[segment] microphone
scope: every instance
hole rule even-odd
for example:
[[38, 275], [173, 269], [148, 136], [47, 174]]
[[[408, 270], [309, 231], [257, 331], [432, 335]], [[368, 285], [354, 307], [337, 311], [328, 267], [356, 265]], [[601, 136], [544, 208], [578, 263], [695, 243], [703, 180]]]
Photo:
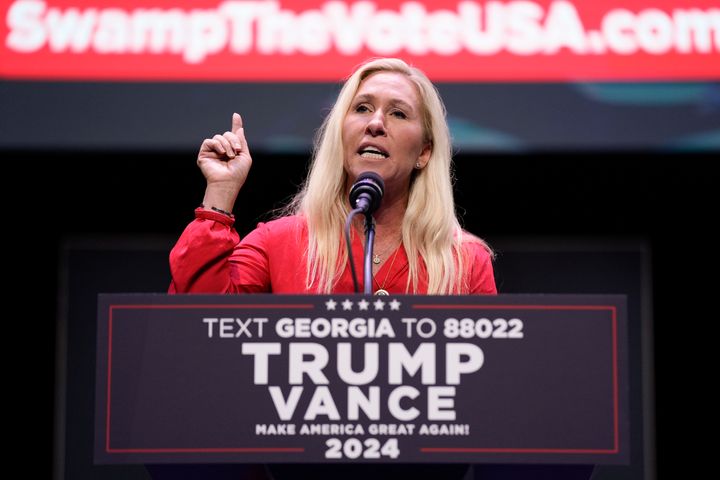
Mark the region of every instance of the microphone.
[[347, 217], [345, 227], [345, 236], [348, 252], [348, 256], [356, 294], [360, 292], [352, 253], [351, 238], [350, 234], [354, 215], [361, 213], [365, 213], [365, 230], [366, 238], [364, 256], [364, 294], [372, 294], [373, 279], [372, 274], [372, 259], [375, 231], [375, 222], [371, 214], [379, 208], [384, 192], [384, 182], [381, 176], [374, 172], [364, 172], [359, 174], [351, 188], [349, 194], [350, 203], [353, 209]]
[[351, 206], [355, 209], [360, 209], [360, 212], [370, 215], [379, 208], [384, 192], [384, 181], [377, 173], [368, 171], [362, 173], [358, 176], [350, 190], [349, 197]]

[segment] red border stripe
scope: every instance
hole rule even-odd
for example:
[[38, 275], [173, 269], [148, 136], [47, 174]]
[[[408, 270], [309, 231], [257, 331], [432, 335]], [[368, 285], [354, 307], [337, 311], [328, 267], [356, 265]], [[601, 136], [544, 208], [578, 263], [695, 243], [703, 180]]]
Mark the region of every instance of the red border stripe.
[[617, 308], [613, 305], [489, 305], [467, 304], [413, 304], [411, 309], [438, 309], [463, 310], [478, 309], [497, 310], [501, 309], [512, 310], [563, 310], [567, 311], [578, 310], [608, 310], [611, 314], [612, 344], [613, 423], [613, 449], [553, 449], [531, 448], [484, 448], [464, 447], [460, 448], [444, 447], [421, 447], [420, 452], [425, 453], [546, 453], [569, 454], [618, 454], [620, 450], [619, 439], [619, 403], [617, 333]]
[[108, 338], [108, 374], [106, 410], [106, 453], [284, 453], [305, 452], [304, 447], [287, 447], [283, 448], [263, 447], [229, 448], [160, 448], [138, 449], [115, 449], [110, 447], [111, 403], [112, 361], [112, 347], [113, 313], [115, 309], [135, 310], [142, 309], [182, 309], [215, 308], [222, 309], [243, 308], [308, 309], [313, 308], [314, 304], [292, 304], [284, 305], [262, 304], [238, 304], [186, 305], [158, 305], [151, 304], [147, 305], [109, 305]]

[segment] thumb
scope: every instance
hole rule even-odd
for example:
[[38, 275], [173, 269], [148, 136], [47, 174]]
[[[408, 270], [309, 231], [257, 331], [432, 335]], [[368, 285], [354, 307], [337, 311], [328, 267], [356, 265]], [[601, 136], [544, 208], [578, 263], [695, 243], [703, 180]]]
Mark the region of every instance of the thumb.
[[233, 113], [232, 118], [232, 127], [231, 131], [236, 134], [238, 130], [239, 129], [243, 127], [241, 115], [237, 113]]

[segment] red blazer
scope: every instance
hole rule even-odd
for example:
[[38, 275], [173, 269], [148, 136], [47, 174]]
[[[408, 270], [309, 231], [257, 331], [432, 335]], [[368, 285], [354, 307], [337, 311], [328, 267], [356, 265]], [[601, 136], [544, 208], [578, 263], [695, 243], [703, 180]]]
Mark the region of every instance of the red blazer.
[[[195, 220], [188, 225], [170, 254], [171, 280], [170, 293], [269, 293], [296, 294], [317, 293], [306, 288], [306, 260], [305, 253], [308, 235], [306, 221], [302, 216], [290, 216], [260, 224], [242, 240], [232, 226], [233, 220], [221, 214], [198, 209]], [[490, 255], [483, 245], [469, 239], [463, 245], [466, 261], [464, 274], [469, 294], [496, 294], [496, 289]], [[401, 245], [395, 253], [391, 254], [376, 273], [374, 289], [383, 288], [391, 294], [406, 294], [409, 267], [405, 250]], [[354, 289], [350, 268], [347, 264], [332, 293], [352, 293]], [[358, 275], [362, 275], [363, 247], [359, 236], [355, 234], [352, 247]], [[427, 293], [426, 276], [421, 268], [417, 294]]]

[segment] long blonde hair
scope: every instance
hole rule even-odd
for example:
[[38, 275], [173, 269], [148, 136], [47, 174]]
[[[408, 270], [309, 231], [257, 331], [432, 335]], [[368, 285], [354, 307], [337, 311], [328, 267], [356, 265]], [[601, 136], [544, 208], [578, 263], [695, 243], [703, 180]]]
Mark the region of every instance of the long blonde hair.
[[343, 271], [348, 260], [346, 250], [343, 246], [343, 228], [349, 209], [346, 190], [347, 178], [343, 163], [342, 125], [353, 99], [363, 80], [376, 72], [393, 72], [406, 75], [417, 87], [422, 103], [425, 140], [432, 145], [432, 153], [425, 168], [416, 171], [410, 187], [409, 198], [402, 226], [402, 242], [408, 257], [409, 271], [407, 290], [416, 294], [422, 262], [427, 273], [428, 294], [454, 294], [467, 292], [467, 286], [462, 283], [464, 269], [469, 268], [463, 258], [462, 241], [477, 241], [488, 247], [482, 240], [463, 232], [455, 213], [452, 185], [452, 149], [444, 105], [435, 87], [423, 72], [398, 59], [386, 58], [368, 61], [355, 70], [343, 86], [334, 106], [322, 125], [316, 138], [314, 153], [308, 176], [301, 189], [288, 206], [285, 212], [305, 216], [308, 227], [307, 269], [306, 285], [309, 291], [329, 294]]

